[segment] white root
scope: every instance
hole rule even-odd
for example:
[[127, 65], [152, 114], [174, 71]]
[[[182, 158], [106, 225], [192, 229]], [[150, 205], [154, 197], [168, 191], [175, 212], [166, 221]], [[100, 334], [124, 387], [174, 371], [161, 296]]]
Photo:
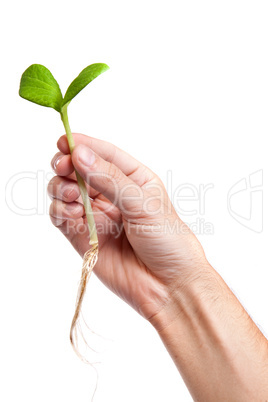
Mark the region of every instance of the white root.
[[81, 331], [79, 320], [81, 309], [82, 303], [86, 290], [87, 283], [90, 277], [94, 267], [96, 265], [98, 258], [98, 243], [96, 243], [84, 254], [83, 263], [81, 277], [79, 286], [77, 296], [75, 311], [71, 326], [70, 333], [70, 340], [72, 345], [75, 352], [81, 360], [88, 363], [88, 361], [83, 357], [79, 351], [78, 344], [78, 337], [77, 330]]

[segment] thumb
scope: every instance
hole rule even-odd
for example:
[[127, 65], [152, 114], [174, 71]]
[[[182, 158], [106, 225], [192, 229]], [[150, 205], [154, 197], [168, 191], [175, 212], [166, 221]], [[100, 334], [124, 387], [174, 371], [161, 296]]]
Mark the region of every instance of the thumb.
[[136, 216], [141, 213], [144, 199], [144, 190], [122, 172], [116, 165], [105, 160], [85, 145], [79, 144], [75, 148], [72, 154], [72, 161], [75, 168], [87, 183], [93, 188], [104, 195], [109, 200], [120, 209], [121, 213], [127, 217]]

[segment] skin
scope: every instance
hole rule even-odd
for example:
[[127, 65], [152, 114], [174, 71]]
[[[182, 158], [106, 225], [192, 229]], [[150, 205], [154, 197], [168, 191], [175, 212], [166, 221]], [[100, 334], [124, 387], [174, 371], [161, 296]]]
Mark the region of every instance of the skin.
[[59, 151], [52, 160], [52, 166], [56, 174], [47, 187], [52, 200], [50, 214], [52, 222], [64, 234], [81, 256], [88, 250], [89, 237], [85, 215], [74, 173], [74, 166], [86, 182], [89, 196], [93, 199], [92, 204], [99, 240], [99, 259], [94, 271], [104, 284], [136, 310], [155, 327], [184, 380], [194, 400], [199, 401], [268, 401], [268, 343], [224, 281], [208, 262], [202, 247], [196, 237], [178, 216], [170, 201], [163, 184], [156, 174], [129, 155], [112, 144], [80, 134], [73, 134], [76, 146], [71, 157], [66, 136], [62, 136], [57, 143]]

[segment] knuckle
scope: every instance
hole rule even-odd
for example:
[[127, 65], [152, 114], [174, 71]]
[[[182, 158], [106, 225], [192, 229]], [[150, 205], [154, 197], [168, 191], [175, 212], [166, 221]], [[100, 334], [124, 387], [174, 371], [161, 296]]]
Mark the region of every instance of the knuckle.
[[108, 176], [109, 176], [111, 181], [116, 182], [116, 183], [121, 181], [122, 177], [122, 173], [121, 172], [113, 163], [109, 163], [108, 165], [107, 172]]
[[116, 157], [117, 151], [118, 150], [116, 146], [112, 144], [109, 144], [108, 150], [105, 158], [108, 162], [113, 163], [113, 161], [114, 161]]
[[48, 187], [53, 188], [54, 188], [54, 186], [59, 184], [60, 180], [60, 177], [56, 175], [57, 176], [51, 177], [53, 178], [49, 181], [48, 186]]
[[120, 175], [121, 177], [119, 169], [112, 163], [108, 163], [107, 166], [106, 170], [102, 173], [102, 183], [104, 187], [108, 187], [109, 186], [114, 185], [120, 181], [121, 180]]
[[57, 176], [55, 176], [48, 182], [47, 189], [48, 193], [52, 193], [52, 191], [53, 191]]
[[58, 215], [58, 205], [57, 200], [54, 199], [51, 203], [50, 206], [49, 211], [49, 215], [52, 217], [57, 217]]

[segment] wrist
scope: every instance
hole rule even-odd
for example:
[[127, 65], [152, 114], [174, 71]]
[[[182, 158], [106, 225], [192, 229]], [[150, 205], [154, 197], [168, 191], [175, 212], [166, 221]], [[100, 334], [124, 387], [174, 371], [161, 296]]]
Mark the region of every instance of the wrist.
[[250, 401], [258, 395], [260, 401], [268, 393], [267, 386], [267, 361], [268, 346], [267, 341], [252, 321], [237, 299], [217, 272], [209, 264], [196, 271], [196, 274], [172, 290], [168, 301], [162, 309], [149, 320], [157, 331], [183, 378], [194, 400], [210, 401], [221, 400], [235, 401], [239, 400]]
[[212, 268], [208, 262], [206, 262], [200, 266], [188, 275], [183, 278], [180, 276], [179, 280], [172, 286], [170, 286], [167, 292], [168, 296], [165, 303], [158, 312], [148, 319], [149, 321], [157, 331], [159, 334], [170, 326], [176, 321], [186, 315], [193, 314], [197, 314], [200, 306], [200, 299], [206, 292], [206, 296], [209, 297], [209, 293], [214, 292], [217, 284], [217, 272]]

